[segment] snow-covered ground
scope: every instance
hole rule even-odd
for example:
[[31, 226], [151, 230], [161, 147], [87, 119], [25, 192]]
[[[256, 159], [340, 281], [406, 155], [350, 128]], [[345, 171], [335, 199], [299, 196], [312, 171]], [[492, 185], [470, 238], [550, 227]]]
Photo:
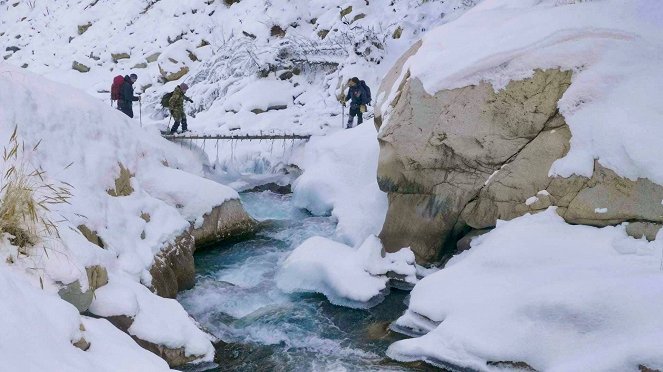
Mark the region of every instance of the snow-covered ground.
[[486, 361], [525, 362], [539, 371], [621, 371], [636, 370], [639, 364], [661, 369], [663, 361], [660, 351], [663, 346], [663, 322], [659, 309], [663, 308], [663, 293], [662, 248], [660, 241], [649, 242], [628, 237], [623, 226], [600, 228], [568, 225], [552, 208], [545, 212], [499, 223], [495, 230], [472, 241], [472, 248], [453, 258], [444, 269], [421, 280], [412, 292], [408, 311], [395, 323], [396, 328], [426, 335], [393, 344], [387, 352], [390, 357], [403, 361], [424, 360], [441, 365], [445, 363], [480, 370], [491, 370]]
[[[11, 165], [22, 164], [29, 173], [33, 168], [43, 171], [44, 182], [67, 186], [72, 194], [68, 204], [57, 204], [40, 213], [55, 222], [60, 238], [44, 233], [43, 240], [26, 252], [19, 252], [5, 236], [0, 241], [0, 272], [13, 271], [11, 279], [0, 281], [4, 293], [2, 310], [14, 313], [13, 318], [3, 317], [2, 326], [20, 327], [21, 332], [3, 332], [3, 343], [22, 344], [22, 337], [54, 343], [49, 347], [34, 347], [29, 359], [48, 363], [52, 358], [50, 349], [82, 354], [78, 363], [74, 357], [61, 359], [62, 371], [87, 369], [76, 364], [85, 361], [96, 368], [118, 370], [123, 359], [114, 360], [113, 353], [127, 349], [130, 355], [148, 354], [136, 357], [155, 369], [168, 367], [159, 359], [155, 359], [104, 321], [81, 318], [75, 308], [59, 299], [55, 293], [65, 284], [79, 281], [84, 292], [89, 287], [85, 267], [101, 265], [109, 271], [109, 284], [99, 290], [90, 311], [98, 315], [122, 315], [136, 316], [129, 332], [143, 339], [175, 348], [183, 347], [188, 355], [200, 355], [208, 360], [212, 358], [213, 350], [209, 337], [200, 330], [177, 302], [156, 296], [145, 287], [151, 284], [150, 268], [157, 253], [196, 220], [224, 201], [239, 197], [234, 190], [203, 178], [203, 165], [195, 155], [162, 139], [157, 132], [141, 129], [116, 110], [81, 92], [3, 63], [0, 67], [0, 102], [0, 142], [8, 144], [15, 127], [22, 150], [16, 160], [9, 159], [2, 164], [5, 173]], [[120, 176], [120, 164], [133, 174], [129, 182], [134, 191], [128, 196], [112, 196], [108, 191], [116, 188], [115, 180]], [[2, 347], [0, 351], [5, 366], [23, 366], [25, 355]], [[81, 335], [93, 343], [91, 356], [85, 356], [70, 343]], [[85, 225], [103, 240], [103, 248], [88, 242], [76, 228]], [[42, 334], [49, 333], [47, 325], [35, 322], [36, 317], [53, 323], [57, 337], [42, 340]], [[127, 345], [104, 348], [113, 339], [127, 341]], [[90, 334], [77, 330], [81, 321], [86, 327], [90, 323]], [[31, 286], [45, 290], [33, 290], [34, 295], [21, 294]], [[30, 305], [14, 303], [13, 300], [34, 302]], [[31, 306], [35, 313], [20, 311]], [[53, 313], [46, 318], [36, 312]], [[177, 332], [163, 332], [177, 327]]]

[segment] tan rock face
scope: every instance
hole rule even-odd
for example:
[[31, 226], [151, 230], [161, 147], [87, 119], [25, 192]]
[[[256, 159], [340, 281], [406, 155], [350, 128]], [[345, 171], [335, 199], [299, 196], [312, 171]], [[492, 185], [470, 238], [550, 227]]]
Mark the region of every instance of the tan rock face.
[[150, 270], [152, 277], [152, 287], [155, 293], [160, 296], [174, 299], [179, 291], [189, 289], [193, 287], [195, 283], [195, 268], [193, 255], [195, 248], [195, 243], [194, 239], [189, 232], [185, 232], [173, 243], [168, 245], [158, 253]]
[[134, 175], [122, 164], [120, 164], [120, 172], [119, 176], [115, 180], [115, 188], [107, 190], [108, 194], [115, 197], [123, 196], [127, 196], [132, 194], [134, 190], [131, 184], [131, 179]]
[[[571, 83], [571, 72], [556, 70], [537, 70], [531, 78], [512, 82], [496, 93], [487, 83], [429, 94], [423, 88], [422, 82], [402, 70], [405, 60], [419, 48], [415, 44], [387, 76], [377, 95], [380, 99], [376, 111], [376, 126], [387, 125], [379, 132], [380, 154], [377, 177], [381, 189], [389, 194], [389, 210], [380, 236], [388, 253], [410, 245], [420, 263], [432, 262], [455, 250], [456, 241], [468, 230], [494, 227], [497, 219], [510, 219], [556, 205], [559, 214], [569, 222], [599, 226], [612, 225], [627, 221], [661, 224], [663, 217], [663, 187], [644, 179], [630, 180], [620, 177], [597, 162], [591, 178], [576, 176], [567, 178], [549, 177], [548, 172], [554, 161], [566, 155], [570, 147], [571, 132], [557, 109], [557, 103]], [[631, 228], [632, 233], [653, 237], [655, 227], [635, 225]], [[386, 107], [390, 109], [387, 114], [377, 110]]]
[[195, 283], [195, 268], [193, 255], [196, 248], [204, 248], [225, 240], [234, 239], [254, 232], [257, 228], [257, 222], [247, 214], [239, 200], [230, 200], [216, 207], [208, 214], [204, 216], [204, 221], [201, 227], [195, 229], [192, 227], [177, 238], [175, 242], [163, 248], [155, 258], [155, 261], [150, 270], [152, 277], [152, 287], [155, 293], [162, 297], [175, 298], [178, 292], [184, 290], [192, 288]]
[[258, 225], [256, 221], [247, 214], [239, 200], [228, 200], [221, 205], [216, 207], [209, 213], [204, 216], [204, 221], [201, 227], [192, 229], [191, 234], [195, 239], [195, 244], [196, 248], [204, 248], [222, 241], [243, 236], [255, 232]]

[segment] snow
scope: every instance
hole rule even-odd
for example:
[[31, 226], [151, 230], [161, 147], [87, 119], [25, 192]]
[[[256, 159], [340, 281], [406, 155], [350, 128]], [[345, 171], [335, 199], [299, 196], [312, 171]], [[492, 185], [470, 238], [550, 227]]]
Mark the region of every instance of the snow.
[[292, 103], [292, 92], [293, 88], [289, 83], [278, 80], [257, 80], [248, 85], [235, 93], [229, 92], [230, 96], [227, 100], [225, 106], [226, 111], [246, 111], [259, 110], [266, 111], [271, 107], [280, 106], [289, 107]]
[[[234, 190], [203, 178], [205, 164], [196, 154], [164, 140], [153, 129], [143, 129], [114, 109], [81, 92], [3, 63], [0, 67], [0, 83], [4, 88], [0, 93], [0, 140], [5, 144], [15, 126], [25, 149], [19, 160], [31, 168], [44, 170], [47, 183], [67, 182], [73, 195], [69, 203], [52, 206], [48, 216], [57, 223], [60, 237], [46, 239], [31, 250], [29, 256], [22, 256], [3, 239], [2, 257], [10, 257], [15, 271], [37, 272], [46, 292], [55, 294], [61, 286], [78, 280], [83, 290], [89, 288], [85, 268], [94, 265], [102, 265], [109, 271], [110, 283], [99, 290], [93, 308], [103, 314], [136, 316], [134, 334], [146, 340], [176, 348], [184, 347], [188, 353], [202, 356], [206, 360], [212, 360], [213, 349], [210, 341], [178, 303], [159, 298], [145, 287], [151, 284], [150, 268], [156, 255], [194, 222], [200, 222], [203, 215], [226, 200], [239, 198]], [[113, 197], [106, 191], [115, 188], [115, 180], [120, 172], [120, 163], [132, 173], [131, 184], [133, 191], [129, 196]], [[84, 224], [100, 236], [104, 243], [103, 249], [87, 241], [78, 231], [77, 226]], [[66, 358], [62, 362], [64, 371], [67, 363], [76, 363]], [[169, 335], [170, 326], [174, 327], [176, 335]], [[61, 316], [66, 319], [64, 313], [54, 313], [54, 317]], [[104, 296], [104, 290], [111, 291], [112, 295]], [[60, 300], [63, 306], [73, 307]], [[44, 364], [50, 356], [44, 355]]]
[[90, 312], [96, 315], [107, 317], [108, 316], [125, 315], [130, 317], [134, 320], [128, 332], [141, 339], [173, 348], [184, 347], [186, 355], [203, 355], [211, 360], [214, 354], [214, 349], [210, 342], [210, 337], [198, 328], [195, 322], [191, 321], [187, 313], [176, 300], [159, 297], [154, 295], [144, 286], [134, 281], [118, 277], [111, 277], [109, 284], [95, 291], [95, 298], [90, 308]]
[[381, 257], [382, 245], [377, 237], [371, 236], [357, 249], [332, 240], [321, 237], [311, 237], [294, 250], [282, 265], [277, 276], [277, 286], [286, 293], [301, 292], [317, 292], [325, 295], [332, 303], [343, 306], [359, 308], [371, 307], [380, 302], [385, 294], [389, 280], [387, 273], [402, 275], [404, 281], [414, 284], [417, 280], [413, 252], [407, 248]]
[[533, 204], [540, 200], [537, 198], [539, 197], [533, 196], [527, 199], [526, 198], [525, 204], [528, 206]]
[[379, 190], [377, 182], [377, 165], [379, 150], [374, 125], [369, 121], [355, 128], [339, 132], [323, 137], [312, 138], [300, 153], [293, 154], [293, 160], [304, 172], [293, 185], [294, 201], [298, 207], [307, 209], [317, 215], [330, 214], [338, 219], [337, 235], [340, 240], [354, 246], [361, 244], [370, 234], [378, 234], [382, 227], [388, 206], [386, 194]]
[[604, 214], [608, 212], [608, 208], [595, 208], [594, 212], [598, 214]]
[[480, 370], [493, 370], [486, 365], [487, 361], [524, 361], [537, 370], [556, 371], [583, 370], [634, 370], [640, 363], [659, 370], [663, 365], [661, 354], [663, 325], [659, 310], [663, 305], [663, 272], [660, 268], [662, 248], [659, 240], [649, 242], [628, 237], [623, 226], [599, 228], [566, 224], [551, 208], [542, 213], [520, 217], [508, 222], [500, 221], [496, 229], [474, 240], [471, 249], [453, 258], [444, 269], [421, 280], [412, 291], [407, 314], [398, 321], [395, 328], [412, 326], [413, 333], [422, 332], [423, 336], [393, 343], [387, 353], [390, 357], [403, 361], [420, 359], [439, 364], [446, 362], [458, 366]]
[[[657, 160], [663, 156], [663, 149], [657, 142], [663, 135], [663, 113], [661, 109], [663, 76], [658, 72], [663, 62], [663, 31], [663, 3], [656, 0], [616, 0], [594, 1], [525, 0], [521, 1], [485, 0], [455, 21], [445, 24], [426, 34], [420, 50], [406, 62], [412, 76], [420, 79], [429, 93], [476, 84], [482, 81], [492, 83], [495, 89], [502, 89], [508, 82], [530, 77], [536, 69], [560, 69], [573, 71], [572, 83], [558, 105], [572, 132], [571, 147], [567, 155], [553, 164], [549, 174], [565, 177], [573, 175], [591, 176], [595, 160], [622, 176], [632, 179], [647, 178], [657, 183], [663, 183], [663, 168]], [[386, 99], [383, 107], [387, 120], [390, 99]], [[393, 90], [387, 96], [393, 98], [397, 92]]]
[[[63, 301], [54, 293], [50, 293], [39, 288], [36, 283], [26, 280], [26, 274], [4, 263], [0, 263], [0, 296], [4, 299], [0, 311], [0, 331], [3, 336], [2, 348], [0, 348], [3, 369], [15, 371], [52, 370], [63, 371], [75, 371], [90, 370], [105, 371], [130, 370], [153, 371], [169, 371], [168, 364], [155, 355], [142, 349], [130, 338], [105, 320], [82, 317], [73, 306]], [[78, 341], [83, 336], [92, 346], [85, 352], [73, 346], [72, 342]], [[2, 243], [0, 248], [6, 248]], [[80, 331], [83, 324], [84, 331]]]

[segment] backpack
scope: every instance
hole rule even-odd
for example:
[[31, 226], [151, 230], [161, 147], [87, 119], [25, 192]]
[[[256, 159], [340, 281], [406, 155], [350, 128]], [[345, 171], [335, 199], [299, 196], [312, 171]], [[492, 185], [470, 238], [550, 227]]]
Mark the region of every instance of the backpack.
[[371, 101], [372, 101], [371, 92], [370, 88], [367, 85], [363, 79], [359, 83], [360, 88], [363, 90], [364, 102], [361, 102], [366, 105], [370, 105]]
[[168, 108], [170, 103], [169, 103], [171, 98], [173, 94], [173, 92], [169, 92], [169, 93], [164, 94], [161, 99], [161, 103], [162, 107], [167, 108]]
[[121, 75], [117, 75], [119, 76], [114, 77], [111, 88], [111, 101], [116, 101], [120, 99], [120, 95], [121, 87], [124, 82], [124, 77]]

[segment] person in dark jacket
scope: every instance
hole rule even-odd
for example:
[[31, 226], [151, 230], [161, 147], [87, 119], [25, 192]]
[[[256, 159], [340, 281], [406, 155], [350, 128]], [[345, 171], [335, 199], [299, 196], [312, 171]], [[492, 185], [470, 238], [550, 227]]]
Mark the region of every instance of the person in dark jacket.
[[173, 128], [172, 126], [170, 133], [175, 134], [181, 123], [183, 132], [188, 132], [186, 115], [184, 111], [184, 100], [186, 100], [193, 103], [193, 101], [188, 97], [185, 94], [188, 89], [188, 84], [183, 83], [178, 85], [173, 92], [169, 101], [169, 107], [171, 115], [174, 120]]
[[134, 95], [134, 90], [133, 85], [137, 80], [137, 74], [132, 74], [124, 77], [124, 81], [121, 87], [118, 102], [118, 109], [124, 113], [131, 118], [133, 118], [133, 102], [138, 101], [140, 98]]
[[344, 101], [343, 103], [344, 107], [348, 100], [350, 104], [349, 116], [347, 124], [348, 129], [353, 127], [354, 117], [357, 116], [357, 125], [363, 124], [363, 114], [366, 110], [365, 104], [367, 100], [367, 97], [365, 97], [365, 92], [360, 85], [360, 80], [356, 77], [351, 78], [348, 82], [349, 89]]

